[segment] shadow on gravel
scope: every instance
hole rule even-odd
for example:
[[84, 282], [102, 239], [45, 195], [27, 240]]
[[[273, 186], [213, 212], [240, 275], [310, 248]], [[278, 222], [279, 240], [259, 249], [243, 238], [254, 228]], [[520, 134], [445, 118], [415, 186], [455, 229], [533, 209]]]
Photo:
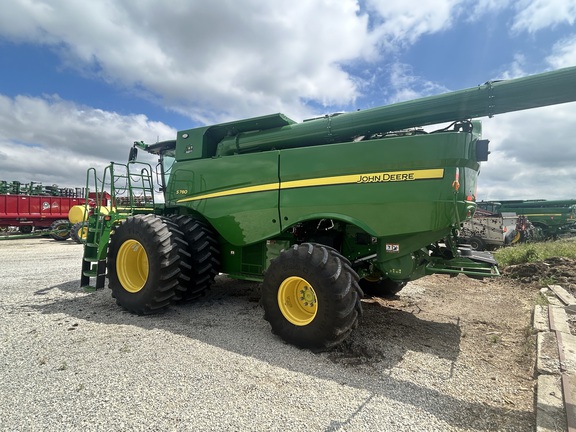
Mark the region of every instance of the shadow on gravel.
[[[171, 307], [165, 314], [152, 316], [135, 316], [121, 309], [115, 302], [107, 288], [73, 298], [65, 298], [24, 306], [44, 314], [67, 314], [70, 318], [70, 331], [82, 326], [81, 320], [109, 325], [132, 325], [146, 330], [159, 329], [183, 336], [244, 356], [248, 356], [275, 366], [365, 390], [371, 393], [346, 422], [331, 424], [327, 430], [337, 430], [344, 427], [375, 397], [382, 396], [427, 412], [455, 427], [474, 430], [507, 430], [505, 424], [530, 424], [533, 413], [492, 406], [482, 402], [475, 403], [459, 399], [428, 387], [393, 377], [390, 372], [401, 362], [407, 351], [420, 352], [443, 359], [446, 366], [443, 370], [425, 370], [428, 375], [444, 380], [451, 378], [460, 350], [461, 329], [457, 317], [436, 317], [434, 321], [420, 317], [417, 305], [409, 310], [394, 309], [394, 304], [402, 301], [402, 297], [385, 301], [387, 305], [364, 303], [364, 315], [359, 326], [347, 341], [331, 351], [317, 354], [288, 345], [272, 334], [259, 305], [259, 284], [219, 277], [211, 291], [204, 297], [193, 303]], [[81, 293], [78, 281], [71, 281], [34, 292], [38, 297], [57, 290], [69, 293]]]

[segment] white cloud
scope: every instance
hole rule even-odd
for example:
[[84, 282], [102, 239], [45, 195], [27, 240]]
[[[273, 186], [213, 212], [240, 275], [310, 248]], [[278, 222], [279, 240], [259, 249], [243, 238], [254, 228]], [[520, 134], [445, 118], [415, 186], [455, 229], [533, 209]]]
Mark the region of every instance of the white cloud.
[[512, 30], [517, 32], [526, 31], [530, 33], [536, 32], [545, 28], [554, 27], [563, 24], [573, 25], [576, 20], [576, 0], [518, 0], [515, 5], [515, 9], [517, 13], [512, 26]]
[[395, 63], [391, 66], [389, 79], [391, 88], [395, 90], [389, 96], [390, 103], [400, 102], [450, 91], [448, 89], [424, 78], [414, 75], [410, 66], [405, 64]]
[[433, 33], [447, 29], [452, 25], [452, 21], [458, 13], [456, 7], [467, 0], [439, 0], [423, 2], [419, 0], [366, 0], [367, 8], [378, 15], [378, 20], [375, 32], [382, 43], [390, 44], [397, 43], [401, 45], [405, 43], [413, 43], [423, 35]]
[[169, 6], [153, 1], [97, 1], [90, 2], [13, 0], [0, 17], [0, 31], [5, 37], [49, 45], [60, 50], [68, 65], [100, 76], [109, 81], [143, 89], [152, 97], [180, 112], [192, 115], [198, 119], [211, 120], [268, 113], [285, 107], [297, 115], [310, 113], [302, 101], [313, 100], [326, 105], [350, 103], [358, 94], [354, 80], [343, 70], [341, 65], [356, 58], [372, 55], [367, 15], [361, 14], [355, 0], [293, 0], [288, 8], [283, 3], [246, 0], [240, 5], [235, 1], [200, 2], [172, 1]]
[[472, 13], [469, 14], [469, 19], [473, 20], [481, 18], [483, 14], [491, 12], [499, 12], [508, 8], [513, 1], [514, 0], [478, 0], [469, 5], [472, 6]]
[[[0, 15], [0, 36], [17, 41], [43, 44], [59, 52], [65, 65], [133, 90], [173, 110], [199, 121], [208, 123], [282, 111], [298, 119], [317, 113], [307, 102], [328, 106], [347, 106], [360, 95], [363, 81], [347, 72], [346, 66], [404, 49], [426, 35], [449, 30], [457, 20], [474, 18], [510, 7], [511, 0], [433, 0], [424, 2], [414, 0], [293, 0], [288, 8], [281, 2], [245, 1], [222, 0], [211, 2], [172, 0], [169, 7], [156, 1], [105, 0], [81, 2], [66, 0], [11, 0]], [[573, 23], [576, 12], [576, 0], [523, 0], [516, 3], [515, 30], [533, 31], [563, 22]], [[405, 87], [397, 92], [397, 98], [408, 97], [415, 90]], [[433, 90], [435, 84], [419, 82], [424, 92]]]
[[174, 138], [176, 131], [161, 123], [149, 121], [144, 115], [122, 116], [116, 113], [76, 105], [52, 95], [41, 98], [19, 96], [13, 99], [0, 95], [0, 169], [2, 180], [39, 181], [49, 184], [54, 183], [69, 187], [79, 187], [84, 185], [88, 168], [93, 166], [102, 168], [111, 161], [126, 161], [129, 149], [134, 140], [142, 140], [149, 143]]
[[572, 130], [568, 127], [576, 116], [576, 102], [500, 115], [483, 121], [483, 133], [486, 138], [491, 140], [489, 161], [483, 165], [479, 183], [479, 195], [481, 199], [505, 199], [570, 198], [576, 195], [574, 188], [576, 181], [576, 151]]
[[556, 68], [560, 68], [572, 66], [576, 65], [576, 35], [570, 36], [572, 37], [565, 38], [555, 43], [552, 49], [551, 55], [546, 58], [549, 64]]

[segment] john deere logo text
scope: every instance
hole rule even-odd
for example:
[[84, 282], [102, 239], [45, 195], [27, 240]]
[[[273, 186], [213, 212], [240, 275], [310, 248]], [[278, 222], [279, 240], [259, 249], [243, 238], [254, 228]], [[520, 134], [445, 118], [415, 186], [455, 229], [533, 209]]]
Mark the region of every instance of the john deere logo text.
[[367, 183], [386, 182], [401, 181], [405, 181], [416, 180], [415, 173], [411, 172], [409, 173], [386, 173], [375, 175], [360, 175], [356, 183]]

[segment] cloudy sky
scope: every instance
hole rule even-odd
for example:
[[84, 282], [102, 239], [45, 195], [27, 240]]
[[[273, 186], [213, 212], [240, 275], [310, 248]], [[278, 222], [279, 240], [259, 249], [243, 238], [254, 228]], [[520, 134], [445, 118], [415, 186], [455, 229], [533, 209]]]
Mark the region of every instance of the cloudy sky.
[[[0, 13], [0, 180], [36, 181], [68, 187], [83, 186], [87, 167], [101, 168], [111, 160], [125, 162], [132, 141], [152, 142], [175, 138], [176, 130], [279, 112], [298, 121], [325, 113], [357, 110], [475, 86], [489, 80], [511, 78], [576, 65], [576, 0], [266, 0], [90, 0], [9, 0]], [[479, 199], [534, 198], [576, 198], [576, 102], [557, 106], [501, 115], [484, 120], [484, 136], [492, 141], [490, 160], [483, 165], [479, 183]]]

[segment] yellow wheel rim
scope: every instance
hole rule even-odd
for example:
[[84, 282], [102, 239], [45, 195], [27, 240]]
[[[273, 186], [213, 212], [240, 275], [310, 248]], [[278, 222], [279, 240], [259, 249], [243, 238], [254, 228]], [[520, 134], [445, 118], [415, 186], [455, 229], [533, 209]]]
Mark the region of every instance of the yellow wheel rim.
[[515, 244], [516, 243], [520, 240], [521, 236], [521, 233], [520, 232], [516, 232], [516, 234], [514, 238], [512, 239], [511, 244]]
[[314, 319], [318, 310], [318, 301], [314, 290], [311, 285], [305, 279], [294, 276], [286, 279], [282, 282], [278, 291], [278, 304], [281, 312], [286, 319], [291, 323], [298, 326], [304, 326], [310, 324]]
[[61, 224], [63, 225], [58, 225], [56, 228], [56, 235], [61, 238], [67, 238], [68, 235], [69, 237], [70, 231], [67, 225]]
[[123, 288], [127, 291], [133, 293], [139, 292], [144, 286], [148, 278], [149, 270], [149, 266], [147, 254], [143, 246], [137, 240], [128, 240], [122, 244], [118, 252], [116, 267], [119, 280]]
[[79, 229], [77, 235], [78, 233], [78, 238], [83, 239], [81, 240], [86, 240], [88, 232], [88, 228], [87, 227], [83, 227]]

